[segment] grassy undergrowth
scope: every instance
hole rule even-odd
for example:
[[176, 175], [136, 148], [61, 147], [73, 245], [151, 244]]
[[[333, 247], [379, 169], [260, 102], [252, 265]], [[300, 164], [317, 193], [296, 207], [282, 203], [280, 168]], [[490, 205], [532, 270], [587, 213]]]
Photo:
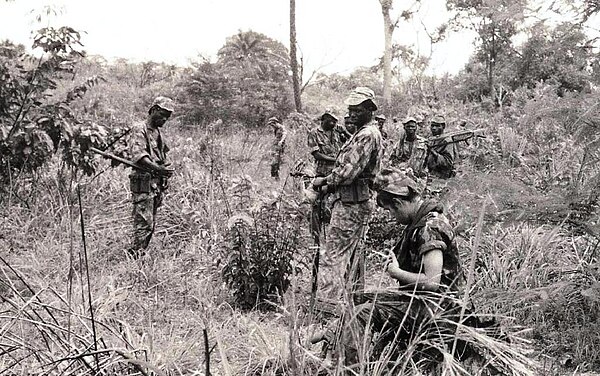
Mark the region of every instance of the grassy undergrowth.
[[[68, 182], [58, 165], [13, 188], [9, 197], [2, 197], [0, 232], [0, 367], [16, 374], [42, 373], [71, 375], [90, 374], [103, 370], [106, 374], [133, 374], [198, 375], [207, 373], [207, 353], [212, 374], [328, 374], [318, 358], [318, 348], [305, 345], [313, 327], [306, 309], [310, 285], [310, 270], [306, 265], [312, 254], [307, 226], [308, 206], [300, 200], [299, 187], [286, 173], [298, 158], [304, 158], [305, 132], [299, 128], [290, 135], [281, 181], [276, 182], [269, 177], [269, 133], [256, 131], [181, 128], [167, 129], [176, 173], [163, 207], [159, 209], [157, 230], [147, 255], [138, 260], [128, 259], [130, 209], [126, 169], [108, 169], [94, 178]], [[526, 355], [543, 361], [543, 374], [558, 374], [557, 364], [587, 369], [600, 368], [600, 273], [598, 269], [598, 240], [588, 235], [575, 235], [543, 218], [533, 219], [557, 206], [557, 196], [543, 195], [511, 176], [510, 169], [487, 173], [465, 167], [444, 198], [456, 223], [465, 265], [469, 263], [477, 214], [484, 200], [490, 200], [481, 245], [477, 255], [475, 284], [471, 297], [481, 311], [499, 314], [506, 325], [525, 327], [524, 335], [533, 342], [534, 351]], [[220, 276], [228, 255], [227, 224], [236, 214], [251, 216], [267, 206], [299, 222], [294, 260], [298, 273], [291, 276], [290, 287], [274, 311], [243, 311], [236, 308], [233, 298]], [[83, 218], [79, 214], [76, 183], [80, 184]], [[85, 253], [81, 233], [81, 221], [85, 229]], [[383, 225], [378, 225], [378, 233], [387, 236]]]

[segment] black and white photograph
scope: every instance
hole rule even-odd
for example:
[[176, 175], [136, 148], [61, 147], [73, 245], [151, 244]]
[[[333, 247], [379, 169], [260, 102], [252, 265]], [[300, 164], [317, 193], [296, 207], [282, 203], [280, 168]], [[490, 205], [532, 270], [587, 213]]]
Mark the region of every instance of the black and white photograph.
[[600, 376], [600, 0], [103, 0], [0, 0], [0, 376]]

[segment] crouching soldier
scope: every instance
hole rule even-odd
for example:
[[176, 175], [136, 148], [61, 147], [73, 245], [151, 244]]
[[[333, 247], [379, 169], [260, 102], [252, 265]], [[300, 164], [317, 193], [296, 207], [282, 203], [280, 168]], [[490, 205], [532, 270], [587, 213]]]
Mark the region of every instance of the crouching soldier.
[[147, 248], [154, 232], [157, 209], [161, 206], [164, 192], [167, 187], [168, 179], [174, 171], [168, 167], [167, 154], [169, 150], [160, 130], [170, 117], [174, 109], [172, 99], [160, 96], [154, 100], [149, 110], [145, 123], [136, 124], [133, 128], [130, 143], [130, 150], [132, 157], [132, 162], [139, 166], [139, 169], [134, 169], [130, 175], [130, 187], [132, 195], [133, 209], [132, 213], [133, 221], [133, 238], [132, 245], [128, 252], [135, 258], [141, 256]]

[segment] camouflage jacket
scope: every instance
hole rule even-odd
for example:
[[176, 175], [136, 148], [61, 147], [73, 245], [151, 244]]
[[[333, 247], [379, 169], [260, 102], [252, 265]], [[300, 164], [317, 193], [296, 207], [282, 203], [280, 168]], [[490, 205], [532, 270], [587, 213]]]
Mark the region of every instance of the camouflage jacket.
[[458, 154], [455, 143], [441, 143], [434, 146], [430, 146], [430, 150], [431, 150], [437, 153], [428, 153], [426, 160], [426, 165], [430, 174], [436, 177], [447, 179], [455, 175], [455, 168], [454, 164]]
[[166, 144], [162, 136], [160, 129], [148, 127], [146, 123], [137, 123], [132, 127], [131, 136], [129, 142], [130, 153], [132, 157], [132, 162], [137, 163], [144, 157], [148, 157], [153, 162], [157, 164], [165, 164], [167, 160], [167, 153], [169, 152], [169, 148]]
[[403, 255], [399, 256], [400, 267], [405, 270], [415, 273], [423, 272], [422, 268], [423, 256], [428, 252], [436, 249], [441, 251], [443, 255], [443, 265], [441, 283], [446, 286], [456, 291], [460, 290], [465, 282], [457, 248], [455, 244], [455, 236], [450, 223], [440, 206], [433, 202], [429, 201], [423, 203], [418, 211], [417, 218], [418, 224], [414, 223], [406, 228], [402, 236], [402, 249]]
[[[335, 158], [343, 144], [342, 138], [343, 136], [343, 130], [338, 126], [330, 131], [325, 131], [321, 126], [317, 126], [308, 133], [307, 141], [310, 153], [314, 155], [315, 152], [319, 152], [330, 157]], [[330, 161], [316, 160], [316, 172], [317, 176], [326, 176], [332, 171], [335, 161]]]
[[411, 167], [414, 173], [418, 176], [422, 176], [426, 153], [427, 153], [426, 139], [417, 135], [415, 140], [411, 141], [406, 140], [404, 133], [399, 141], [394, 146], [390, 158], [390, 164], [394, 167]]
[[283, 148], [285, 144], [285, 141], [287, 137], [287, 132], [283, 124], [279, 123], [276, 123], [272, 125], [274, 134], [273, 146]]
[[343, 145], [338, 154], [332, 171], [327, 178], [327, 184], [335, 186], [352, 184], [357, 179], [366, 179], [373, 180], [380, 168], [381, 160], [383, 156], [382, 137], [376, 122], [371, 122], [361, 128]]

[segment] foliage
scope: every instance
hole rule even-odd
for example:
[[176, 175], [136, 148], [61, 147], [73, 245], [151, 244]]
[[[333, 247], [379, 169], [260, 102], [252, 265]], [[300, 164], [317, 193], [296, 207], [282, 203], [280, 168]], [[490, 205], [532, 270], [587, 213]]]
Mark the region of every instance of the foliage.
[[298, 246], [298, 219], [289, 216], [275, 207], [264, 207], [252, 218], [242, 215], [232, 217], [229, 222], [228, 242], [226, 251], [228, 259], [222, 270], [223, 279], [232, 292], [236, 303], [243, 309], [251, 309], [256, 307], [260, 309], [274, 309], [274, 305], [269, 303], [279, 300], [290, 286], [292, 275], [298, 271], [294, 264], [294, 259]]
[[78, 60], [83, 54], [76, 49], [80, 44], [80, 33], [69, 27], [54, 28], [49, 27], [39, 30], [32, 47], [41, 49], [44, 53], [41, 57], [36, 59], [24, 53], [21, 48], [4, 43], [0, 60], [0, 168], [2, 179], [1, 184], [22, 173], [30, 173], [45, 165], [58, 150], [62, 149], [63, 159], [68, 165], [89, 174], [94, 173], [93, 159], [83, 155], [90, 146], [101, 147], [105, 145], [108, 132], [104, 127], [78, 120], [70, 106], [73, 101], [83, 96], [88, 90], [104, 79], [100, 77], [91, 77], [71, 88], [59, 99], [55, 95], [59, 80], [72, 75]]
[[209, 122], [220, 119], [226, 123], [238, 122], [254, 128], [263, 125], [268, 117], [276, 115], [284, 118], [293, 108], [293, 99], [288, 69], [289, 61], [287, 49], [280, 43], [262, 34], [251, 31], [241, 32], [228, 38], [224, 46], [219, 50], [217, 63], [213, 63], [206, 61], [196, 65], [192, 75], [181, 83], [182, 91], [180, 98], [188, 113], [186, 117], [188, 121], [201, 122]]
[[584, 33], [581, 27], [570, 23], [564, 23], [551, 30], [541, 24], [533, 28], [531, 36], [522, 48], [522, 56], [517, 62], [517, 76], [520, 84], [531, 88], [540, 82], [557, 85], [558, 94], [562, 95], [567, 91], [573, 91], [580, 92], [587, 89], [590, 76], [588, 68], [592, 67], [592, 62], [597, 58], [593, 53], [593, 46]]

